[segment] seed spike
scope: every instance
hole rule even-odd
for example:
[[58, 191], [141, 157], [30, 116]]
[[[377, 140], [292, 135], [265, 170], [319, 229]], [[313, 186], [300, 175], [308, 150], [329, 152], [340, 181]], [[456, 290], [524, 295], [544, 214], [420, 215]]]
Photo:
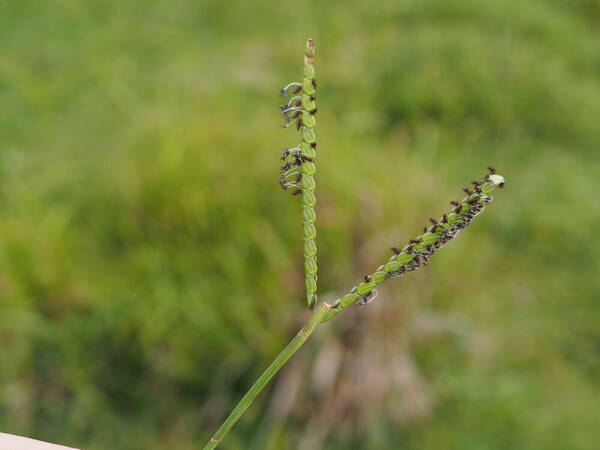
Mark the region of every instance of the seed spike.
[[[453, 239], [465, 228], [469, 226], [474, 218], [481, 213], [494, 198], [489, 195], [496, 188], [501, 188], [504, 184], [504, 178], [496, 174], [486, 175], [480, 186], [483, 194], [472, 195], [472, 193], [461, 202], [451, 201], [453, 215], [444, 214], [438, 224], [429, 228], [431, 235], [424, 235], [410, 240], [408, 245], [400, 250], [394, 247], [391, 249], [395, 256], [370, 276], [365, 276], [362, 281], [372, 283], [368, 285], [359, 285], [363, 291], [357, 291], [357, 287], [352, 288], [349, 294], [339, 299], [333, 304], [332, 308], [325, 316], [322, 322], [329, 320], [349, 306], [355, 303], [366, 304], [376, 286], [387, 279], [400, 277], [407, 273], [427, 265], [432, 255], [436, 253], [440, 248]], [[387, 274], [379, 276], [381, 269]], [[366, 294], [364, 289], [370, 289]], [[448, 224], [444, 226], [439, 224]]]
[[[280, 183], [284, 189], [296, 188], [292, 193], [293, 197], [302, 194], [303, 225], [304, 235], [305, 282], [307, 303], [312, 311], [316, 303], [317, 279], [317, 266], [315, 237], [316, 233], [314, 224], [316, 216], [314, 191], [315, 187], [315, 158], [317, 145], [314, 131], [317, 108], [315, 103], [317, 85], [314, 79], [315, 42], [310, 38], [306, 43], [304, 60], [303, 75], [301, 82], [294, 82], [284, 86], [281, 91], [282, 96], [287, 97], [290, 92], [293, 96], [280, 108], [285, 122], [282, 128], [287, 128], [293, 125], [300, 132], [301, 142], [298, 146], [284, 151], [281, 158], [282, 162]], [[296, 181], [288, 184], [287, 180]]]

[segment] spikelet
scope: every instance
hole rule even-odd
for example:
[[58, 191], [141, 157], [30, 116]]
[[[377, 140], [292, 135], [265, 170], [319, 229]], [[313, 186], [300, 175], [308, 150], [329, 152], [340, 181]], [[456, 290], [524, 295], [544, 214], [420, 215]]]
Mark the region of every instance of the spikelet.
[[289, 99], [281, 108], [284, 121], [284, 128], [294, 125], [300, 131], [301, 141], [298, 146], [283, 150], [281, 158], [282, 162], [281, 173], [279, 182], [283, 190], [292, 190], [292, 195], [297, 196], [301, 195], [303, 216], [304, 260], [306, 296], [309, 308], [313, 310], [317, 300], [317, 260], [316, 233], [315, 222], [316, 218], [315, 207], [315, 174], [316, 170], [315, 161], [317, 145], [314, 129], [315, 125], [316, 103], [316, 85], [314, 66], [315, 45], [313, 39], [308, 39], [306, 43], [306, 52], [304, 58], [303, 77], [302, 82], [293, 82], [281, 89], [281, 95]]
[[472, 220], [486, 208], [493, 198], [490, 194], [498, 187], [503, 189], [504, 183], [504, 178], [496, 173], [495, 169], [489, 168], [490, 173], [479, 182], [473, 182], [474, 190], [464, 189], [467, 195], [461, 202], [452, 201], [451, 204], [454, 208], [438, 220], [430, 219], [431, 226], [425, 228], [424, 233], [411, 240], [402, 249], [392, 248], [393, 255], [386, 264], [382, 265], [372, 274], [364, 277], [363, 282], [351, 289], [348, 294], [334, 302], [331, 309], [325, 316], [322, 322], [329, 320], [354, 303], [366, 304], [373, 300], [376, 295], [376, 287], [387, 279], [398, 278], [427, 264], [431, 256], [444, 245], [458, 236], [459, 232], [471, 224]]

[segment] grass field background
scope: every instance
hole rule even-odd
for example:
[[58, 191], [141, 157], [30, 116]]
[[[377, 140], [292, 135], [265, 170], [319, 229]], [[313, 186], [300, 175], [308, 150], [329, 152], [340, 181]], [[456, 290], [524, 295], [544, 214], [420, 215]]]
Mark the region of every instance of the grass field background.
[[337, 298], [421, 229], [428, 217], [439, 217], [470, 180], [479, 179], [490, 164], [507, 178], [507, 186], [474, 225], [418, 272], [386, 284], [372, 305], [350, 309], [321, 330], [253, 406], [223, 444], [223, 449], [301, 449], [590, 450], [600, 442], [600, 325], [600, 157], [600, 3], [595, 0], [495, 0], [343, 2], [23, 0], [0, 5], [0, 431], [91, 449], [198, 449], [262, 369], [296, 331], [304, 316], [300, 205], [277, 187], [280, 148], [296, 144], [296, 133], [280, 129], [278, 88], [300, 76], [304, 38], [312, 36], [317, 42], [318, 116], [318, 231], [320, 298]]

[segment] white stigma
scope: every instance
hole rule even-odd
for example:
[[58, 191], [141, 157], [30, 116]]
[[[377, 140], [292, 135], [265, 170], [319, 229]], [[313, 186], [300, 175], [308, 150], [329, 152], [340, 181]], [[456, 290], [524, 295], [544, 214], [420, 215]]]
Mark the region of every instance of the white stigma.
[[499, 185], [505, 182], [505, 180], [503, 176], [495, 174], [493, 174], [488, 177], [489, 182], [495, 185]]

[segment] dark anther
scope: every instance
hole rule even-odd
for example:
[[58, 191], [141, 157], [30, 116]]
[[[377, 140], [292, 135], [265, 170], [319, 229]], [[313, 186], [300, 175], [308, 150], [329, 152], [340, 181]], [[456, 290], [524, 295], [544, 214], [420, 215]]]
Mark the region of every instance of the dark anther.
[[501, 189], [505, 188], [504, 187], [504, 184], [506, 183], [503, 182], [501, 183], [497, 186]]
[[409, 239], [409, 244], [418, 244], [420, 241], [416, 239], [411, 239], [410, 241]]
[[394, 254], [399, 255], [401, 252], [398, 248], [394, 247], [392, 247], [391, 250]]
[[367, 283], [371, 281], [371, 277], [369, 275], [365, 275], [363, 279], [365, 283], [366, 282]]
[[471, 191], [467, 188], [463, 188], [462, 190], [468, 195], [472, 195], [474, 193]]
[[296, 129], [299, 130], [300, 130], [300, 129], [302, 125], [302, 120], [299, 119], [296, 123]]
[[312, 101], [315, 101], [316, 100], [316, 96], [314, 95], [312, 95], [308, 98]]
[[296, 196], [302, 193], [302, 190], [298, 189], [296, 190], [291, 194], [294, 196]]
[[314, 141], [311, 145], [312, 148], [315, 149], [317, 148], [317, 143], [315, 142]]
[[446, 214], [443, 214], [442, 222], [445, 223], [447, 223], [448, 222], [448, 218]]
[[302, 86], [297, 86], [293, 91], [294, 94], [298, 94], [302, 89]]
[[366, 294], [361, 297], [361, 301], [357, 304], [361, 305], [365, 305], [371, 302], [377, 295], [377, 290], [373, 289], [372, 291]]
[[314, 78], [312, 81], [313, 88], [316, 89], [317, 89], [317, 82]]
[[311, 115], [315, 115], [317, 113], [318, 109], [316, 108], [311, 111], [310, 112]]
[[490, 173], [490, 174], [494, 174], [496, 173], [496, 169], [492, 167], [488, 166], [487, 168]]
[[437, 225], [437, 221], [435, 219], [431, 218], [429, 218], [429, 220], [433, 225]]
[[471, 181], [471, 184], [476, 187], [480, 185], [480, 182], [478, 181]]
[[458, 206], [460, 205], [459, 202], [455, 201], [450, 201], [450, 204], [454, 206]]

